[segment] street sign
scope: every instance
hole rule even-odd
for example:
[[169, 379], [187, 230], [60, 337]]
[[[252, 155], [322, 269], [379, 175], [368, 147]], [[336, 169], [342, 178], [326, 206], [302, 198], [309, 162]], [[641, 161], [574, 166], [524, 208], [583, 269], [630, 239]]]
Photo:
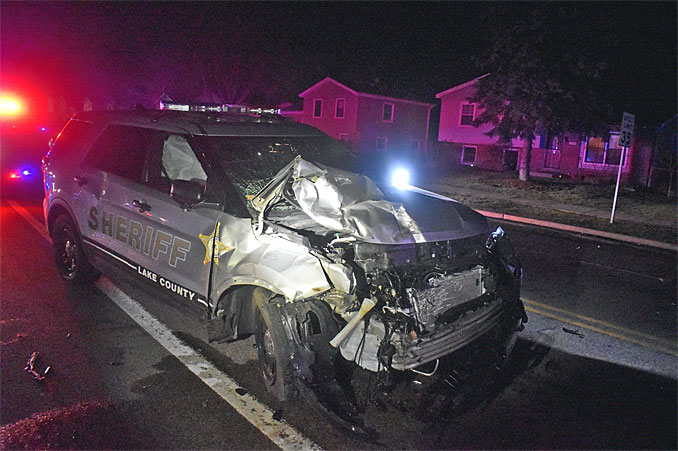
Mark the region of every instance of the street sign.
[[621, 124], [619, 142], [620, 147], [630, 147], [633, 134], [634, 125], [635, 121], [635, 115], [630, 113], [624, 112]]
[[620, 129], [619, 144], [622, 147], [620, 155], [620, 159], [618, 165], [618, 171], [617, 180], [611, 214], [610, 220], [610, 224], [613, 224], [621, 178], [622, 168], [624, 160], [624, 154], [631, 145], [635, 120], [635, 115], [630, 113], [624, 112]]

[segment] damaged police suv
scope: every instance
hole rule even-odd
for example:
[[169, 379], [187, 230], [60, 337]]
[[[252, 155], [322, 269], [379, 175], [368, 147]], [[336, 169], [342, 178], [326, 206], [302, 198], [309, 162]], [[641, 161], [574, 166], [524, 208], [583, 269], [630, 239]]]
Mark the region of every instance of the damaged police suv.
[[484, 217], [451, 199], [406, 184], [378, 186], [371, 178], [357, 173], [353, 155], [338, 142], [312, 127], [281, 118], [275, 111], [228, 105], [202, 106], [167, 103], [162, 110], [89, 112], [76, 114], [66, 125], [43, 161], [45, 196], [43, 204], [46, 223], [53, 242], [56, 266], [61, 277], [75, 284], [94, 280], [100, 272], [144, 280], [161, 292], [201, 311], [210, 341], [229, 341], [255, 334], [263, 379], [268, 388], [279, 400], [288, 400], [332, 382], [335, 364], [343, 359], [373, 373], [419, 370], [483, 337], [494, 336], [499, 346], [505, 346], [527, 318], [519, 296], [522, 268], [501, 228], [491, 232]]

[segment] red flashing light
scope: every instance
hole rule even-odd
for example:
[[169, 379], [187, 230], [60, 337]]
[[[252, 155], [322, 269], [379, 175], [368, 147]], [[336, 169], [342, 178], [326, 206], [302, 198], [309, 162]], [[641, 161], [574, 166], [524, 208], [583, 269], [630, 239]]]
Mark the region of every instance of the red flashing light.
[[13, 96], [9, 95], [0, 95], [0, 117], [4, 117], [17, 116], [24, 113], [24, 109], [22, 103], [19, 99]]

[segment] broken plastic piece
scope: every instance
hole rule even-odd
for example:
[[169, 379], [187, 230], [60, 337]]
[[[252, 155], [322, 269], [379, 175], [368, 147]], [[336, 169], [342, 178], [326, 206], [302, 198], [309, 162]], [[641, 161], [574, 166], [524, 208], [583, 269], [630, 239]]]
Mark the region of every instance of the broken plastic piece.
[[339, 345], [358, 324], [367, 313], [376, 305], [375, 301], [369, 298], [365, 298], [363, 301], [360, 309], [340, 332], [330, 341], [330, 345], [334, 347], [338, 347]]
[[39, 381], [44, 380], [44, 376], [52, 368], [48, 366], [45, 370], [42, 375], [38, 373], [35, 369], [35, 364], [36, 366], [38, 356], [38, 352], [34, 351], [29, 358], [24, 369], [26, 371], [35, 379]]
[[582, 338], [585, 336], [578, 331], [579, 330], [574, 330], [563, 327], [563, 331], [570, 334], [580, 336], [578, 337]]

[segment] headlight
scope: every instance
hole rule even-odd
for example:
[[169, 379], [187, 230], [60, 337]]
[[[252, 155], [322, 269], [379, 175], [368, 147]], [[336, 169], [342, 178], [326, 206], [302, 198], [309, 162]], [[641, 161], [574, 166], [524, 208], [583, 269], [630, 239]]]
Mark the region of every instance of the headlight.
[[391, 184], [395, 187], [399, 189], [405, 189], [409, 187], [410, 177], [409, 171], [403, 168], [399, 168], [392, 173], [391, 180]]

